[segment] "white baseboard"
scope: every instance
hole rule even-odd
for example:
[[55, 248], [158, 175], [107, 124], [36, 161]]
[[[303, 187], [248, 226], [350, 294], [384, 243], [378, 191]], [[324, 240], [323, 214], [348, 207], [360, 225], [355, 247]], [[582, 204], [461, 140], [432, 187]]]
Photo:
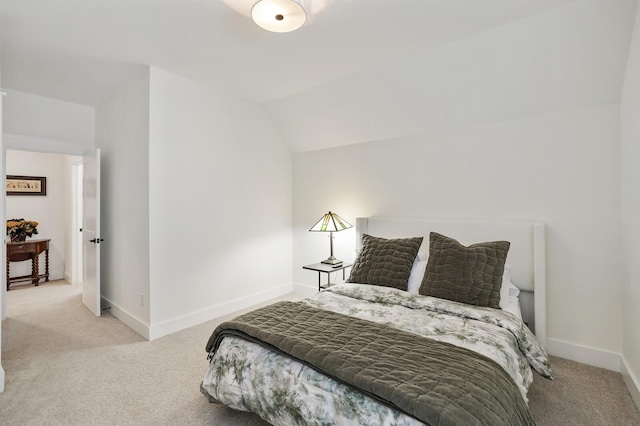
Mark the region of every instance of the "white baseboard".
[[153, 340], [172, 333], [178, 331], [209, 321], [258, 304], [291, 293], [293, 288], [291, 282], [256, 294], [234, 300], [199, 311], [157, 324], [152, 325], [149, 329], [149, 340]]
[[68, 283], [72, 283], [72, 279], [71, 274], [65, 271], [64, 274], [64, 280], [68, 282]]
[[0, 366], [0, 393], [4, 392], [5, 382], [5, 372], [1, 365]]
[[624, 356], [621, 356], [621, 367], [620, 372], [627, 387], [633, 400], [640, 411], [640, 382], [633, 372], [630, 368]]
[[153, 340], [161, 337], [232, 313], [287, 294], [292, 292], [292, 284], [286, 284], [281, 286], [255, 294], [218, 305], [151, 326], [142, 321], [102, 296], [102, 308], [110, 307], [111, 314], [137, 333], [148, 340]]
[[293, 283], [293, 292], [300, 295], [307, 297], [310, 297], [318, 293], [318, 287], [316, 286], [311, 286], [303, 284], [295, 283]]
[[590, 365], [618, 372], [620, 372], [621, 360], [620, 354], [577, 344], [550, 338], [546, 339], [546, 347], [548, 354]]
[[101, 305], [102, 309], [109, 308], [111, 314], [144, 338], [149, 340], [149, 325], [139, 319], [125, 310], [121, 308], [106, 298], [101, 297]]

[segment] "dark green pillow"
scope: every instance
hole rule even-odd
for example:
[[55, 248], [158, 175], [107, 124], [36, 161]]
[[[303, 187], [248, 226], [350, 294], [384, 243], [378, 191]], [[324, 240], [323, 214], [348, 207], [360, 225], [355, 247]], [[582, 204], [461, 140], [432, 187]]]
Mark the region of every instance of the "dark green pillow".
[[384, 286], [407, 290], [409, 277], [411, 269], [423, 239], [419, 237], [398, 239], [386, 239], [363, 234], [362, 241], [362, 247], [353, 265], [347, 282]]
[[431, 231], [430, 236], [429, 257], [424, 277], [419, 292], [420, 294], [484, 307], [499, 308], [501, 286], [505, 263], [510, 245], [507, 241], [486, 242], [465, 246], [453, 239]]

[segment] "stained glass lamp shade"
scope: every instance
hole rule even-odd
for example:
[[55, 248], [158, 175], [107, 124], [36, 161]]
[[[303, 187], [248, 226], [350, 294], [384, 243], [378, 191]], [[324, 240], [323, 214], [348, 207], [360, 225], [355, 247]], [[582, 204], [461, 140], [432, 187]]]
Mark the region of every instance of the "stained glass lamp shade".
[[330, 232], [330, 257], [327, 259], [322, 261], [322, 263], [333, 265], [339, 265], [343, 263], [342, 261], [335, 258], [333, 252], [333, 232], [338, 232], [352, 227], [353, 226], [336, 214], [329, 211], [327, 214], [323, 215], [320, 219], [309, 231], [312, 232]]

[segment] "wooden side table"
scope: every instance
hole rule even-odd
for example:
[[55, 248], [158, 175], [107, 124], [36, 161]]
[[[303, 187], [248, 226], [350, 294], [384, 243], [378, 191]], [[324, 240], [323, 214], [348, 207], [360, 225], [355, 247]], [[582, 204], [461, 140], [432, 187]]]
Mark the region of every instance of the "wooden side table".
[[[49, 282], [49, 245], [50, 239], [42, 239], [38, 240], [32, 240], [21, 242], [8, 242], [6, 245], [6, 278], [7, 290], [9, 290], [10, 284], [14, 282], [30, 281], [38, 287], [40, 279], [45, 278], [45, 282]], [[10, 263], [13, 262], [25, 261], [30, 259], [32, 263], [32, 271], [31, 275], [27, 275], [16, 277], [10, 277]], [[45, 273], [40, 275], [39, 264], [39, 256], [44, 251], [45, 253]]]
[[[328, 288], [330, 284], [330, 274], [333, 272], [342, 271], [344, 281], [345, 277], [345, 270], [353, 265], [350, 263], [344, 263], [337, 266], [328, 264], [320, 263], [313, 264], [304, 266], [303, 265], [303, 269], [311, 270], [318, 272], [318, 290], [320, 291], [324, 288]], [[327, 282], [326, 286], [322, 286], [321, 281], [321, 274], [326, 272], [327, 276]]]

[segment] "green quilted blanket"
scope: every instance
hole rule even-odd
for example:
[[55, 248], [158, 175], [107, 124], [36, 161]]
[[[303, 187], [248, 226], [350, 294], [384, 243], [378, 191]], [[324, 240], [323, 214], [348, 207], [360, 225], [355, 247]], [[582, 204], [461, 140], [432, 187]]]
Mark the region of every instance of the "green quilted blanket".
[[217, 327], [207, 343], [206, 350], [212, 355], [225, 336], [238, 336], [257, 343], [273, 351], [287, 355], [338, 381], [346, 384], [375, 399], [429, 425], [526, 425], [535, 424], [519, 389], [503, 368], [490, 359], [467, 349], [430, 339], [391, 327], [321, 309], [313, 308], [302, 302], [280, 302], [238, 317]]

